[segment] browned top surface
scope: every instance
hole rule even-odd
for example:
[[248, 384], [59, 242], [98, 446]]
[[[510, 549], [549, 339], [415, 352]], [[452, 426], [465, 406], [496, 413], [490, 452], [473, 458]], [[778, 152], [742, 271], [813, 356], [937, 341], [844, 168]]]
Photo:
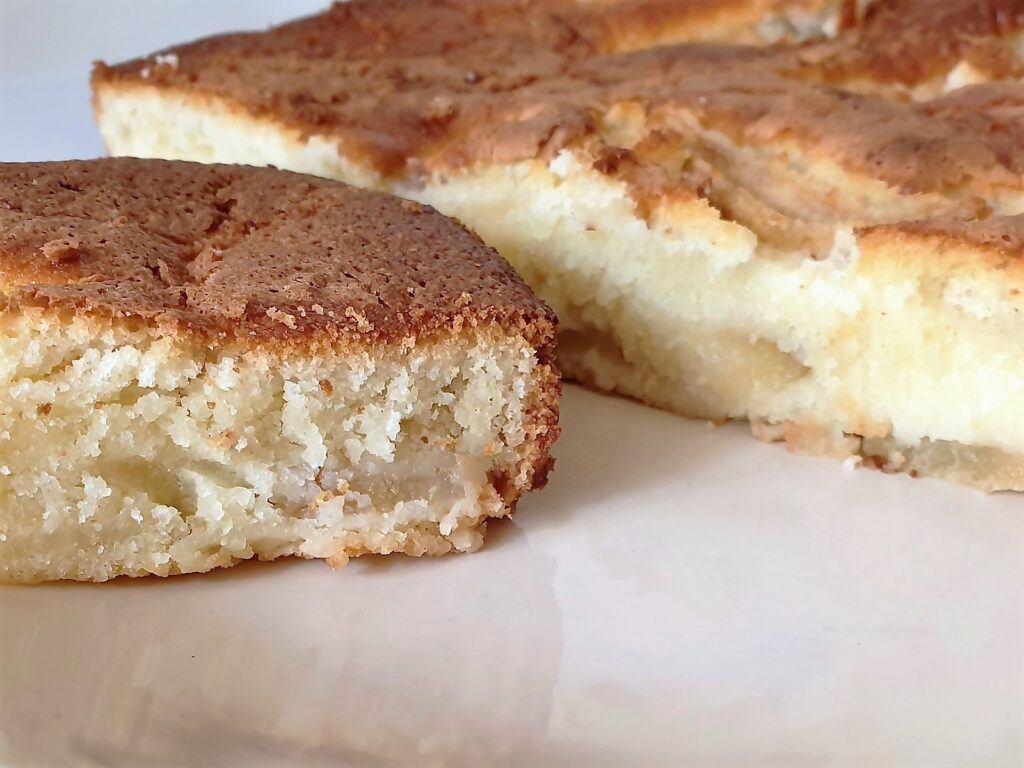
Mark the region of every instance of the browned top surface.
[[502, 258], [457, 223], [421, 205], [325, 180], [275, 170], [134, 159], [0, 164], [0, 288], [5, 306], [61, 306], [92, 313], [138, 317], [198, 333], [257, 344], [273, 340], [336, 343], [383, 342], [414, 335], [453, 332], [469, 324], [495, 323], [524, 332], [538, 347], [549, 342], [554, 329], [550, 314]]
[[964, 243], [1015, 257], [1015, 262], [1024, 252], [1024, 214], [971, 221], [959, 221], [947, 219], [925, 220], [906, 222], [880, 229], [899, 232], [910, 235], [936, 236], [953, 245]]
[[[174, 65], [147, 58], [95, 71], [95, 82], [130, 82], [228, 97], [254, 115], [267, 116], [305, 132], [331, 135], [386, 174], [399, 176], [475, 162], [545, 157], [566, 146], [608, 141], [602, 133], [610, 109], [627, 101], [641, 105], [651, 131], [676, 133], [681, 143], [694, 142], [698, 130], [714, 130], [743, 145], [763, 145], [791, 138], [806, 150], [910, 192], [945, 191], [956, 184], [1018, 184], [1024, 164], [1020, 126], [949, 103], [939, 111], [906, 96], [917, 86], [936, 96], [948, 71], [963, 59], [1007, 77], [1016, 73], [1011, 37], [1024, 25], [1024, 0], [875, 0], [862, 20], [853, 19], [851, 0], [844, 2], [846, 27], [838, 38], [800, 45], [748, 48], [684, 44], [627, 52], [659, 42], [756, 38], [757, 21], [786, 8], [820, 13], [838, 4], [824, 0], [626, 0], [585, 5], [533, 0], [357, 0], [266, 32], [223, 35], [176, 48]], [[1024, 107], [1024, 85], [1003, 86], [1005, 97]]]
[[[531, 156], [551, 143], [573, 139], [592, 121], [597, 103], [605, 100], [584, 71], [581, 78], [571, 70], [573, 63], [590, 57], [626, 38], [634, 40], [681, 27], [699, 29], [697, 22], [752, 5], [751, 0], [691, 0], [687, 3], [653, 0], [595, 4], [585, 11], [568, 2], [497, 0], [358, 0], [333, 6], [323, 14], [287, 24], [265, 33], [226, 34], [174, 49], [176, 65], [158, 64], [154, 58], [139, 59], [113, 68], [98, 67], [95, 80], [132, 81], [229, 97], [256, 115], [268, 116], [310, 133], [330, 133], [363, 153], [380, 169], [391, 174], [445, 154], [452, 163], [466, 158]], [[559, 103], [561, 95], [575, 94], [570, 104]], [[755, 5], [779, 4], [761, 0]]]
[[[1024, 4], [1019, 0], [872, 0], [860, 20], [847, 19], [848, 29], [835, 40], [813, 45], [800, 52], [800, 60], [817, 74], [831, 81], [857, 80], [914, 87], [935, 78], [941, 78], [958, 62], [965, 61], [996, 74], [1015, 75], [1021, 73], [1019, 57], [1013, 55], [1011, 37], [1024, 27]], [[853, 3], [846, 1], [847, 13]]]

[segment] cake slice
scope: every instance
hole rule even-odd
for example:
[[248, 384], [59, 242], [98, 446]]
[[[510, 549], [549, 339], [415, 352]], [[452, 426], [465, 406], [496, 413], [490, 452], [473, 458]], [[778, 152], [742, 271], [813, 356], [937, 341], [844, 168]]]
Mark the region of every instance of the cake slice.
[[116, 576], [200, 572], [246, 559], [296, 555], [340, 565], [363, 553], [435, 555], [478, 548], [488, 519], [510, 514], [522, 493], [543, 484], [550, 465], [549, 448], [557, 436], [558, 375], [552, 364], [554, 319], [503, 259], [458, 224], [417, 203], [283, 171], [134, 159], [0, 165], [0, 580], [105, 580]]
[[[468, 225], [507, 258], [560, 317], [560, 366], [573, 379], [694, 418], [748, 420], [759, 437], [877, 467], [933, 475], [989, 490], [1024, 489], [1024, 321], [1017, 232], [1024, 207], [1024, 89], [1020, 81], [1024, 12], [1019, 0], [882, 0], [844, 4], [630, 0], [604, 3], [358, 0], [268, 31], [218, 36], [113, 67], [98, 65], [93, 75], [94, 103], [101, 132], [113, 153], [280, 165], [425, 201]], [[773, 19], [801, 7], [816, 18], [802, 43], [742, 46], [712, 45], [731, 18], [739, 40], [771, 43]]]

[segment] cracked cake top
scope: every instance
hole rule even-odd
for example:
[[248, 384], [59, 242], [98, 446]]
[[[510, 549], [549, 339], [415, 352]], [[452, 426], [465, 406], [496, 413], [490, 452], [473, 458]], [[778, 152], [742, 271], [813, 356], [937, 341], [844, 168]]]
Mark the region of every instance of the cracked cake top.
[[494, 323], [519, 331], [538, 347], [551, 342], [554, 318], [502, 258], [463, 227], [426, 206], [326, 180], [270, 169], [127, 158], [61, 162], [0, 164], [0, 286], [4, 310], [35, 306], [67, 308], [95, 315], [137, 318], [202, 335], [256, 345], [273, 341], [343, 343], [388, 342]]

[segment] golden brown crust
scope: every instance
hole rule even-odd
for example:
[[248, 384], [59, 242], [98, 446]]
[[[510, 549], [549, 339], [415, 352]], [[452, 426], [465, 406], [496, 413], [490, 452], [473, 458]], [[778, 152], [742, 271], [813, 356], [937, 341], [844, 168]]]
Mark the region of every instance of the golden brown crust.
[[33, 306], [63, 307], [86, 313], [137, 318], [197, 334], [248, 344], [286, 343], [340, 345], [385, 343], [488, 326], [524, 336], [545, 361], [554, 335], [553, 316], [501, 257], [461, 226], [425, 206], [334, 182], [275, 170], [134, 159], [0, 164], [0, 288], [4, 310]]
[[539, 489], [545, 486], [556, 461], [550, 454], [550, 450], [560, 435], [559, 405], [562, 389], [562, 375], [552, 360], [540, 364], [534, 375], [535, 387], [525, 416], [526, 439], [521, 450], [517, 468], [518, 476], [506, 480], [507, 490], [503, 490], [498, 482], [493, 484], [497, 491], [513, 509], [522, 491]]
[[851, 9], [860, 3], [855, 0], [847, 0], [846, 31], [837, 40], [808, 47], [801, 55], [801, 60], [819, 76], [832, 82], [858, 80], [876, 84], [895, 84], [912, 87], [935, 78], [943, 78], [953, 66], [964, 60], [982, 70], [1005, 76], [1018, 76], [1021, 72], [1021, 60], [1013, 53], [1011, 37], [1024, 29], [1024, 4], [1017, 0], [885, 0], [870, 2], [858, 19]]
[[910, 234], [944, 236], [959, 242], [966, 242], [976, 246], [989, 247], [1006, 252], [1018, 257], [1024, 254], [1024, 214], [971, 221], [963, 221], [951, 219], [938, 219], [907, 222], [902, 222], [891, 227], [897, 231]]
[[[601, 51], [608, 52], [639, 50], [657, 45], [687, 42], [719, 42], [733, 44], [755, 44], [765, 42], [762, 30], [765, 21], [777, 15], [802, 14], [807, 18], [819, 17], [823, 22], [838, 9], [838, 3], [833, 0], [611, 0], [607, 2], [589, 3], [563, 2], [557, 14], [572, 28]], [[537, 11], [550, 12], [553, 4], [534, 2]]]
[[[225, 35], [182, 46], [164, 54], [94, 71], [94, 88], [142, 86], [225, 100], [257, 117], [336, 140], [346, 154], [364, 161], [386, 176], [410, 179], [423, 172], [443, 172], [475, 163], [550, 158], [560, 149], [614, 143], [605, 133], [609, 115], [627, 103], [641, 111], [641, 137], [670, 140], [681, 146], [706, 143], [705, 132], [720, 134], [740, 146], [779, 148], [793, 142], [812, 157], [824, 157], [909, 194], [965, 188], [984, 199], [993, 185], [1019, 188], [1024, 166], [1024, 128], [958, 97], [918, 105], [885, 90], [891, 81], [907, 87], [945, 73], [960, 60], [981, 62], [981, 51], [1003, 50], [984, 61], [998, 75], [1013, 72], [1008, 38], [1024, 24], [1020, 0], [952, 0], [937, 7], [926, 0], [880, 0], [835, 39], [791, 47], [667, 46], [629, 53], [615, 52], [673, 40], [716, 39], [716, 18], [762, 18], [790, 4], [734, 0], [728, 3], [625, 0], [595, 5], [530, 2], [356, 0], [267, 32]], [[1002, 102], [1024, 109], [1024, 85], [1003, 83]], [[827, 3], [809, 2], [805, 6], [818, 11]]]

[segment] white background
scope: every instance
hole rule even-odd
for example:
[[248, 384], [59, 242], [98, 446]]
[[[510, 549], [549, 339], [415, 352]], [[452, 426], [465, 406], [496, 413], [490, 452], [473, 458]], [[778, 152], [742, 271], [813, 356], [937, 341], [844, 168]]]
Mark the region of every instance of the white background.
[[[548, 489], [525, 500], [514, 521], [495, 524], [484, 552], [432, 561], [365, 558], [336, 573], [316, 561], [248, 565], [204, 577], [0, 589], [0, 761], [10, 765], [295, 765], [1008, 766], [1024, 765], [1024, 497], [988, 496], [936, 482], [842, 470], [835, 462], [797, 457], [754, 440], [739, 426], [718, 430], [568, 387], [557, 467]], [[0, 161], [91, 157], [103, 152], [89, 115], [87, 76], [92, 59], [114, 61], [213, 31], [259, 26], [314, 9], [310, 2], [193, 2], [0, 0]]]

